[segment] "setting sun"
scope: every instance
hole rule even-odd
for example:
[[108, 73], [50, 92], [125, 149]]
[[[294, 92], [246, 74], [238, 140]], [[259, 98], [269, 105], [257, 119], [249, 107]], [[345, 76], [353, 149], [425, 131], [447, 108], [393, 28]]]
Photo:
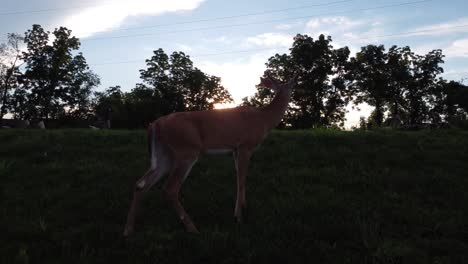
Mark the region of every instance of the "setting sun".
[[239, 106], [235, 103], [218, 103], [220, 104], [215, 104], [214, 107], [216, 109], [222, 109], [233, 108], [237, 106]]

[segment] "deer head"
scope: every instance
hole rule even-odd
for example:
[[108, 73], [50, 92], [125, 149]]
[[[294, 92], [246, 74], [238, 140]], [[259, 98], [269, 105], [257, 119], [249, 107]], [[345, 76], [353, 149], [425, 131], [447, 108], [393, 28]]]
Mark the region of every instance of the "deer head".
[[277, 93], [283, 90], [290, 91], [296, 82], [297, 80], [297, 74], [292, 78], [291, 78], [289, 82], [285, 83], [281, 83], [275, 80], [268, 76], [265, 78], [261, 77], [260, 79], [260, 83], [259, 85], [270, 89]]

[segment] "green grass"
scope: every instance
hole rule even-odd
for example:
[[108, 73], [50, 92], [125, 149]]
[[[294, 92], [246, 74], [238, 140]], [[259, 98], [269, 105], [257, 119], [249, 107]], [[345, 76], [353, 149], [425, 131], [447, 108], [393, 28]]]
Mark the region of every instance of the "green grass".
[[39, 130], [1, 130], [0, 135], [0, 258], [1, 263], [375, 263], [467, 263], [468, 259], [468, 133], [457, 131], [426, 131], [409, 133], [386, 131], [368, 132], [300, 131], [273, 132], [253, 156], [247, 180], [247, 218], [244, 224], [236, 224], [233, 217], [236, 183], [232, 156], [205, 156], [196, 164], [182, 189], [182, 203], [201, 231], [199, 235], [185, 233], [174, 212], [161, 198], [160, 185], [154, 187], [146, 196], [137, 222], [135, 235], [126, 241], [122, 233], [135, 181], [144, 173], [148, 166], [145, 131]]

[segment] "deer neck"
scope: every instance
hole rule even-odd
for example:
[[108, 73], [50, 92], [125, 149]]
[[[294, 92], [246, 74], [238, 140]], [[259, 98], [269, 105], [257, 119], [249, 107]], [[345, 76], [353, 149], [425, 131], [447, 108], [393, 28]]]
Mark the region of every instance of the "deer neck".
[[278, 125], [281, 121], [288, 107], [291, 94], [291, 90], [283, 89], [276, 93], [274, 98], [269, 105], [265, 106], [262, 110], [265, 116], [264, 119], [267, 123], [269, 129], [272, 129]]

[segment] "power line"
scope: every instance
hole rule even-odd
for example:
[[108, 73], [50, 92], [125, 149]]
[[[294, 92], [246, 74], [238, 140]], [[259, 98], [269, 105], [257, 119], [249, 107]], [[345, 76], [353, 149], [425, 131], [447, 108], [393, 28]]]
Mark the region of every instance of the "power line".
[[[262, 15], [266, 14], [283, 12], [288, 11], [295, 10], [304, 9], [323, 6], [327, 6], [344, 3], [355, 1], [356, 0], [341, 0], [339, 1], [307, 5], [289, 8], [278, 9], [266, 11], [262, 11], [250, 13], [235, 15], [195, 20], [177, 22], [173, 23], [161, 24], [149, 26], [127, 27], [128, 28], [115, 29], [114, 31], [134, 30], [160, 27], [178, 25], [198, 23], [230, 19], [244, 17]], [[75, 9], [80, 9], [84, 7], [97, 7], [97, 4], [92, 6], [67, 7], [59, 8], [54, 8], [37, 10], [19, 11], [15, 11], [0, 13], [0, 16], [5, 15], [11, 15], [32, 13], [36, 13], [47, 12], [68, 10]], [[112, 3], [101, 5], [100, 6], [112, 5]]]
[[[434, 1], [432, 0], [418, 0], [420, 1], [415, 1], [392, 4], [366, 8], [355, 9], [344, 11], [340, 11], [323, 13], [311, 16], [292, 17], [283, 19], [278, 19], [265, 21], [245, 23], [216, 26], [182, 30], [161, 31], [156, 33], [136, 34], [125, 35], [109, 37], [99, 37], [83, 39], [80, 41], [82, 42], [99, 40], [127, 38], [152, 36], [162, 34], [170, 34], [186, 32], [210, 30], [217, 29], [237, 27], [253, 25], [257, 25], [273, 23], [294, 20], [312, 18], [318, 16], [359, 12], [395, 7], [424, 3]], [[142, 29], [155, 28], [159, 27], [194, 23], [212, 21], [258, 15], [261, 14], [274, 13], [297, 9], [303, 9], [309, 7], [314, 7], [349, 2], [355, 0], [344, 0], [328, 3], [324, 3], [291, 8], [281, 9], [259, 12], [222, 17], [218, 17], [207, 19], [181, 22], [155, 25], [150, 26], [132, 27], [114, 30], [115, 31], [129, 30]]]
[[[358, 39], [364, 39], [381, 38], [388, 37], [403, 36], [407, 35], [409, 36], [420, 33], [435, 32], [443, 30], [451, 29], [456, 28], [468, 27], [468, 23], [464, 25], [460, 25], [456, 26], [445, 27], [434, 29], [422, 30], [405, 32], [388, 34], [371, 36], [360, 38]], [[234, 54], [254, 52], [260, 51], [275, 50], [279, 48], [285, 48], [290, 46], [277, 46], [278, 47], [242, 50], [238, 50], [228, 51], [216, 53], [212, 53], [196, 55], [190, 56], [195, 58], [200, 57], [217, 56], [219, 55]], [[114, 62], [99, 63], [95, 64], [90, 64], [90, 66], [101, 66], [105, 65], [124, 64], [143, 63], [146, 59], [144, 60], [133, 60]], [[354, 40], [357, 38], [345, 38], [342, 40]]]
[[338, 1], [326, 3], [322, 3], [310, 5], [306, 5], [297, 7], [280, 9], [265, 11], [250, 13], [235, 15], [221, 17], [217, 17], [205, 19], [178, 22], [174, 23], [159, 24], [150, 26], [146, 26], [132, 27], [117, 29], [113, 31], [131, 30], [142, 29], [155, 28], [159, 27], [179, 25], [196, 23], [223, 20], [237, 18], [253, 16], [282, 12], [294, 10], [311, 8], [313, 7], [326, 6], [355, 1], [353, 0], [341, 0], [343, 1]]
[[112, 39], [131, 38], [153, 36], [163, 34], [171, 34], [185, 32], [201, 31], [208, 30], [226, 28], [245, 26], [266, 24], [286, 21], [303, 19], [326, 15], [338, 14], [367, 11], [380, 9], [387, 8], [404, 6], [408, 5], [424, 3], [434, 1], [432, 0], [418, 0], [420, 1], [415, 1], [393, 4], [379, 6], [367, 8], [363, 8], [350, 10], [324, 13], [317, 15], [309, 16], [293, 17], [282, 19], [278, 19], [265, 21], [244, 23], [223, 25], [219, 26], [180, 30], [162, 31], [155, 33], [134, 34], [126, 35], [104, 37], [100, 37], [84, 39], [81, 42], [100, 40]]
[[[308, 16], [304, 17], [299, 17], [283, 19], [266, 21], [257, 23], [248, 23], [229, 25], [218, 26], [186, 30], [173, 31], [161, 32], [159, 33], [172, 33], [202, 30], [215, 29], [228, 27], [267, 23], [276, 22], [287, 20], [306, 18], [310, 18], [313, 16]], [[431, 0], [424, 0], [420, 1], [416, 1], [400, 3], [388, 5], [384, 5], [375, 7], [367, 8], [356, 9], [342, 12], [330, 12], [325, 14], [333, 14], [349, 12], [365, 11], [385, 8], [402, 6], [407, 5], [433, 1]], [[228, 54], [244, 53], [249, 52], [272, 50], [277, 48], [261, 48], [263, 49], [258, 49], [230, 51], [218, 53], [204, 54], [198, 55], [193, 57], [199, 57], [214, 56]], [[385, 35], [375, 36], [371, 36], [364, 38], [359, 39], [368, 39], [382, 37], [387, 37], [403, 35], [409, 35], [419, 33], [442, 30], [441, 28], [434, 30], [423, 30], [419, 31], [407, 32]], [[156, 34], [136, 34], [132, 35], [128, 35], [112, 37], [86, 39], [85, 41], [90, 40], [110, 39], [119, 38], [123, 38], [136, 37], [156, 35]], [[130, 60], [132, 61], [112, 62], [107, 63], [91, 64], [95, 66], [117, 64], [134, 63], [138, 63], [143, 62], [140, 60]], [[468, 25], [463, 25], [459, 26], [449, 27], [450, 28], [456, 28], [468, 26]], [[267, 12], [279, 12], [279, 9], [274, 11], [264, 11]], [[250, 14], [238, 15], [239, 16], [249, 15], [253, 15], [254, 13]], [[215, 19], [223, 19], [221, 18], [212, 18]], [[345, 0], [340, 2], [346, 2]], [[349, 39], [354, 39], [352, 38], [346, 38]], [[346, 0], [351, 1], [353, 0]]]
[[[233, 54], [246, 53], [258, 51], [276, 50], [276, 49], [285, 47], [287, 46], [278, 46], [280, 47], [270, 48], [264, 48], [254, 49], [242, 50], [228, 51], [216, 53], [210, 53], [197, 55], [191, 56], [189, 57], [196, 57], [194, 58], [201, 57], [205, 57], [222, 55]], [[104, 63], [90, 64], [90, 66], [100, 66], [118, 64], [126, 64], [141, 63], [146, 61], [146, 59], [144, 60], [132, 60], [116, 62], [108, 62]]]
[[[68, 10], [79, 9], [90, 7], [96, 7], [99, 5], [79, 5], [81, 6], [64, 7], [50, 8], [31, 10], [22, 10], [12, 11], [0, 12], [0, 16], [19, 15], [23, 14], [38, 13], [42, 13], [60, 11]], [[114, 2], [109, 2], [105, 3], [102, 3], [100, 6], [114, 5], [116, 3]]]
[[[440, 31], [442, 30], [458, 28], [468, 27], [468, 24], [463, 24], [465, 25], [460, 25], [454, 26], [444, 27], [433, 29], [421, 30], [415, 31], [411, 31], [399, 33], [372, 36], [361, 38], [359, 39], [370, 39], [375, 38], [390, 37], [397, 36], [412, 35], [421, 33], [434, 32]], [[347, 38], [350, 39], [352, 38]]]
[[[249, 16], [281, 12], [300, 9], [315, 7], [323, 6], [327, 6], [336, 4], [350, 2], [355, 0], [341, 0], [333, 2], [326, 3], [322, 3], [309, 5], [305, 5], [297, 7], [280, 9], [243, 14], [224, 17], [219, 17], [208, 19], [181, 22], [170, 24], [172, 25], [177, 24], [181, 24], [201, 22], [216, 20], [235, 18]], [[22, 10], [12, 11], [0, 12], [0, 16], [15, 15], [21, 14], [38, 13], [51, 12], [67, 10], [79, 9], [91, 7], [98, 7], [110, 5], [115, 5], [115, 2], [109, 2], [107, 3], [103, 3], [99, 5], [88, 5], [67, 7], [49, 8], [44, 9], [28, 10]], [[160, 26], [165, 26], [168, 24], [161, 24]], [[127, 30], [125, 29], [119, 29], [122, 30]]]

